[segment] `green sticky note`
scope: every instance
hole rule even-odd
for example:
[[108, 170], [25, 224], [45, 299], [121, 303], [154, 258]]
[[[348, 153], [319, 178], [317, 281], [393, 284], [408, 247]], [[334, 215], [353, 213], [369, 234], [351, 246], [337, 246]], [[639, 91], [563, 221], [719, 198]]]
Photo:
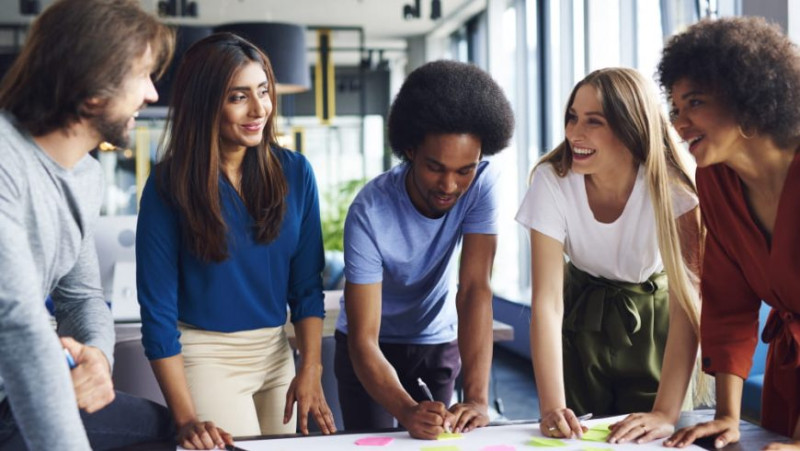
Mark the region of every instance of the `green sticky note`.
[[603, 425], [596, 425], [589, 429], [587, 432], [583, 433], [581, 440], [587, 441], [604, 442], [606, 441], [610, 431], [608, 428], [608, 423]]
[[442, 432], [441, 434], [437, 436], [437, 440], [448, 440], [461, 439], [463, 438], [462, 434], [458, 433], [450, 432]]
[[556, 439], [548, 438], [532, 437], [527, 444], [531, 446], [540, 447], [562, 447], [567, 445], [563, 441]]
[[422, 446], [421, 451], [460, 451], [459, 447], [451, 445], [446, 445], [444, 446], [431, 446], [423, 447]]

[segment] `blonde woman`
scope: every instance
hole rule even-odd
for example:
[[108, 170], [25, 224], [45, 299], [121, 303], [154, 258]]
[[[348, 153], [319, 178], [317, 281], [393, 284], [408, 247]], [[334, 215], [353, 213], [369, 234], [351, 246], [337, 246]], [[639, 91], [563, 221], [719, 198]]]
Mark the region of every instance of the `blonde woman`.
[[[673, 433], [693, 371], [698, 345], [698, 297], [691, 275], [697, 264], [700, 232], [696, 190], [675, 143], [654, 91], [639, 73], [631, 69], [611, 68], [594, 71], [576, 85], [569, 98], [565, 120], [565, 140], [535, 167], [530, 185], [516, 219], [530, 230], [532, 254], [532, 301], [531, 346], [542, 415], [540, 427], [545, 436], [560, 437], [581, 436], [585, 430], [576, 416], [591, 412], [596, 416], [639, 412], [612, 426], [610, 443], [647, 442]], [[564, 267], [564, 255], [570, 259]]]

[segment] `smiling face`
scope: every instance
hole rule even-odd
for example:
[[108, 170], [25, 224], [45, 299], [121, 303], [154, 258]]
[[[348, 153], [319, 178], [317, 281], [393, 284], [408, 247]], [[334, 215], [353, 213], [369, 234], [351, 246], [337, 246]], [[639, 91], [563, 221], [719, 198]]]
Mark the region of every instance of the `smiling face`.
[[130, 132], [135, 124], [135, 118], [140, 110], [148, 104], [158, 100], [158, 95], [151, 76], [155, 65], [154, 56], [148, 44], [144, 53], [137, 59], [133, 63], [130, 71], [117, 91], [99, 115], [91, 119], [91, 124], [103, 140], [108, 142], [118, 147], [127, 147], [130, 140]]
[[234, 75], [224, 101], [220, 117], [221, 121], [220, 126], [221, 148], [222, 152], [234, 152], [258, 145], [263, 139], [264, 128], [272, 111], [272, 103], [269, 95], [267, 75], [259, 63], [251, 61], [240, 68]]
[[633, 155], [617, 137], [609, 125], [603, 111], [602, 105], [595, 87], [585, 83], [577, 91], [568, 111], [565, 135], [572, 152], [572, 170], [577, 173], [587, 175], [612, 173], [622, 167], [629, 168], [633, 165]]
[[407, 152], [410, 167], [406, 179], [406, 188], [413, 204], [422, 215], [431, 218], [437, 218], [442, 216], [454, 207], [455, 203], [468, 188], [474, 179], [481, 156], [481, 141], [477, 136], [470, 134], [428, 134], [420, 145], [415, 149]]
[[743, 143], [738, 124], [732, 114], [728, 111], [720, 98], [708, 90], [704, 89], [687, 79], [681, 79], [672, 85], [671, 90], [672, 109], [670, 115], [674, 127], [683, 140], [688, 143], [690, 152], [694, 157], [699, 167], [703, 167], [718, 163], [723, 163], [729, 161]]

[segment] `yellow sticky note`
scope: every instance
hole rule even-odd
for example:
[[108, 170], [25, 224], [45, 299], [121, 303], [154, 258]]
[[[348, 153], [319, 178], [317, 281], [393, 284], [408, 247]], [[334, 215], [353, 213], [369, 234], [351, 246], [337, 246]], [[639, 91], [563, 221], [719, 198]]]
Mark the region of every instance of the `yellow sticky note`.
[[567, 445], [562, 441], [557, 439], [534, 437], [533, 436], [527, 444], [531, 446], [540, 447], [562, 447]]
[[462, 434], [458, 433], [450, 432], [442, 432], [438, 437], [437, 435], [437, 440], [450, 440], [461, 439], [463, 438]]
[[450, 445], [446, 445], [444, 446], [431, 446], [423, 447], [422, 446], [421, 451], [460, 451], [460, 449], [456, 446]]

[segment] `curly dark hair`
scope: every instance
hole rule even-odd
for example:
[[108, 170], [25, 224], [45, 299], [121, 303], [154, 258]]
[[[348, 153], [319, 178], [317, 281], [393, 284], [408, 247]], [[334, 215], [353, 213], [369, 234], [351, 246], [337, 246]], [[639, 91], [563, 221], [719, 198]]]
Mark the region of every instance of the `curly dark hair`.
[[473, 65], [454, 61], [442, 60], [428, 63], [414, 70], [407, 78], [393, 102], [388, 119], [388, 129], [389, 141], [394, 154], [403, 161], [407, 161], [406, 151], [416, 149], [429, 133], [466, 133], [476, 135], [481, 140], [481, 155], [493, 155], [506, 147], [513, 133], [514, 119], [510, 104], [502, 90], [489, 74]]
[[746, 130], [754, 130], [772, 137], [779, 146], [786, 146], [794, 138], [800, 135], [800, 54], [795, 46], [777, 25], [768, 23], [765, 19], [758, 17], [738, 17], [713, 20], [703, 20], [691, 26], [684, 32], [671, 37], [664, 49], [657, 73], [661, 87], [670, 95], [673, 84], [684, 78], [718, 96], [725, 106], [730, 110], [741, 127]]

